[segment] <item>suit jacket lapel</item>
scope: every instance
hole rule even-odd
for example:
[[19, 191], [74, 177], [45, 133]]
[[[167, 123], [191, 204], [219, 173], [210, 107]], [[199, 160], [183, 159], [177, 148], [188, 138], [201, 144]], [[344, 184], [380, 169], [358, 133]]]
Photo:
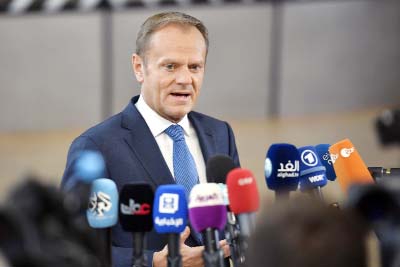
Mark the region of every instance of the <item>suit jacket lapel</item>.
[[156, 186], [163, 184], [173, 184], [175, 181], [164, 159], [156, 141], [147, 125], [135, 106], [138, 96], [132, 99], [132, 100], [122, 113], [122, 121], [121, 123], [122, 127], [129, 129], [130, 133], [124, 138], [148, 174], [150, 178], [154, 182]]
[[[174, 184], [175, 181], [150, 130], [142, 117], [134, 105], [138, 99], [136, 95], [122, 113], [121, 126], [130, 130], [129, 134], [124, 138], [146, 171], [149, 175], [150, 179], [154, 182], [156, 186], [163, 184]], [[201, 117], [191, 112], [189, 115], [189, 119], [196, 131], [199, 141], [204, 159], [206, 164], [209, 157], [215, 154], [216, 145], [213, 132], [208, 126], [203, 124]], [[192, 240], [189, 238], [187, 242], [192, 245], [201, 245], [202, 243], [192, 231], [191, 236]]]
[[[199, 113], [191, 112], [188, 116], [192, 124], [196, 131], [199, 141], [203, 156], [206, 165], [209, 158], [216, 153], [216, 141], [214, 135], [215, 137], [213, 130], [206, 124], [202, 122], [202, 118], [197, 114]], [[213, 181], [207, 181], [210, 182], [215, 182]]]
[[[135, 96], [122, 113], [121, 126], [130, 130], [129, 134], [125, 136], [125, 140], [140, 162], [148, 174], [150, 178], [155, 184], [157, 186], [161, 184], [173, 184], [175, 181], [149, 128], [143, 118], [134, 105], [140, 96]], [[206, 124], [202, 121], [202, 117], [195, 112], [190, 112], [188, 115], [189, 119], [196, 131], [204, 159], [206, 164], [209, 158], [216, 153], [216, 143], [213, 130]], [[215, 181], [207, 181], [211, 183]]]

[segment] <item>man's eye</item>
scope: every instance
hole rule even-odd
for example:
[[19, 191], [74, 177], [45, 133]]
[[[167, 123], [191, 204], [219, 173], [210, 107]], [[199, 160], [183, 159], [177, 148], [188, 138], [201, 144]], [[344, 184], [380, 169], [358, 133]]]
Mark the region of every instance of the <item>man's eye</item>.
[[194, 71], [198, 71], [202, 68], [201, 67], [200, 65], [192, 65], [191, 64], [190, 69]]
[[173, 70], [175, 67], [175, 65], [173, 64], [166, 64], [165, 67], [167, 70]]

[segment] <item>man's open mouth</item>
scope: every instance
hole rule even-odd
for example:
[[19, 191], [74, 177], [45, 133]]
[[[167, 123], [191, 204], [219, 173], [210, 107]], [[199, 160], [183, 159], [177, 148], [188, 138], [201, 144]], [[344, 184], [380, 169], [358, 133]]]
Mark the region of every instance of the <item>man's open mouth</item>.
[[188, 97], [191, 95], [188, 93], [172, 93], [170, 94], [176, 97]]

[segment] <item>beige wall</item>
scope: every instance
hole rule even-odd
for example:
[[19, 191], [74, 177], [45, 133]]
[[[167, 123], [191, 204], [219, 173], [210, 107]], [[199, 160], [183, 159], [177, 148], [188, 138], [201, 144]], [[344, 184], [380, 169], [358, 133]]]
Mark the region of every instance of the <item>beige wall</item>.
[[[270, 144], [278, 142], [288, 142], [297, 146], [314, 145], [321, 143], [328, 143], [332, 144], [345, 138], [349, 138], [358, 150], [366, 164], [370, 166], [400, 167], [400, 152], [398, 148], [385, 148], [380, 146], [373, 125], [373, 121], [380, 109], [372, 110], [342, 113], [337, 115], [304, 117], [276, 120], [255, 119], [239, 120], [230, 120], [236, 139], [242, 167], [250, 169], [257, 178], [260, 194], [269, 199], [273, 199], [274, 193], [266, 188], [263, 171], [265, 156]], [[20, 181], [26, 173], [31, 172], [40, 176], [42, 180], [56, 185], [60, 183], [61, 178], [65, 164], [68, 147], [72, 141], [83, 129], [11, 134], [0, 133], [0, 198], [4, 197], [7, 191]], [[344, 199], [337, 182], [330, 182], [323, 191], [335, 201]]]
[[[211, 41], [210, 54], [203, 91], [197, 109], [220, 118], [231, 119], [268, 118], [268, 108], [275, 102], [277, 106], [277, 112], [283, 116], [311, 115], [339, 112], [400, 103], [400, 77], [398, 73], [400, 66], [400, 2], [394, 0], [374, 1], [356, 1], [312, 1], [304, 3], [287, 2], [283, 5], [282, 22], [282, 63], [279, 69], [281, 85], [276, 96], [271, 98], [270, 77], [271, 65], [271, 43], [272, 17], [276, 11], [269, 3], [241, 5], [193, 6], [183, 10], [201, 18], [209, 28]], [[0, 16], [0, 131], [6, 132], [24, 130], [56, 130], [90, 126], [101, 120], [103, 80], [102, 65], [104, 59], [102, 13], [67, 13], [55, 15]], [[107, 65], [113, 67], [110, 92], [113, 98], [107, 99], [114, 114], [125, 106], [132, 95], [139, 93], [139, 86], [135, 83], [130, 66], [130, 56], [134, 49], [134, 40], [140, 23], [149, 15], [162, 9], [133, 9], [112, 13], [112, 51], [107, 51], [113, 60]]]

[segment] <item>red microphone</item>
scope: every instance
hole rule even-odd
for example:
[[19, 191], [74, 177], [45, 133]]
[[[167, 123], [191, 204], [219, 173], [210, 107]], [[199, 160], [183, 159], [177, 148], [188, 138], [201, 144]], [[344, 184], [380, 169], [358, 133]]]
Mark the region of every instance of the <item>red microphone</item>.
[[227, 182], [228, 196], [231, 209], [236, 215], [251, 213], [258, 211], [259, 207], [259, 195], [256, 181], [252, 172], [246, 169], [236, 168], [228, 173], [227, 178]]
[[239, 250], [238, 253], [239, 262], [242, 263], [245, 261], [245, 252], [248, 246], [248, 239], [255, 228], [256, 220], [256, 213], [259, 208], [259, 195], [256, 181], [252, 172], [246, 169], [236, 168], [228, 173], [226, 182], [231, 210], [237, 216], [240, 230], [238, 237]]

